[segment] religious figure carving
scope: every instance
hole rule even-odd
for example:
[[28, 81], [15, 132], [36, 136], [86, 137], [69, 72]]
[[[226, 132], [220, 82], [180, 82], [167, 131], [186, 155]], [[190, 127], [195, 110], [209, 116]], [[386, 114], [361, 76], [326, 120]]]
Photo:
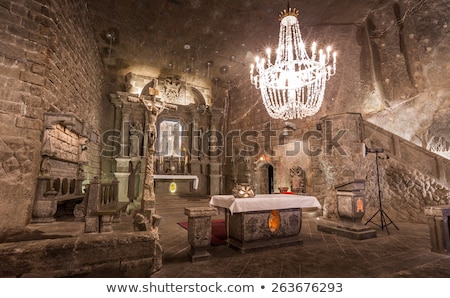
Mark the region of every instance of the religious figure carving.
[[296, 193], [304, 193], [305, 189], [305, 173], [303, 169], [299, 166], [295, 166], [290, 169], [291, 183], [291, 191], [292, 191]]
[[78, 159], [78, 163], [86, 163], [88, 162], [86, 154], [87, 149], [87, 144], [89, 141], [89, 139], [85, 137], [80, 137], [78, 141], [79, 145], [79, 152]]
[[143, 187], [143, 196], [141, 204], [141, 213], [135, 216], [145, 216], [150, 221], [155, 212], [154, 208], [155, 206], [154, 179], [155, 146], [157, 131], [156, 123], [158, 115], [166, 108], [177, 108], [166, 104], [158, 97], [154, 94], [159, 94], [158, 88], [158, 79], [153, 79], [153, 86], [149, 87], [149, 92], [150, 96], [141, 96], [139, 99], [145, 108], [147, 115], [146, 132], [148, 135], [148, 143], [146, 155], [146, 163]]
[[84, 171], [82, 164], [78, 164], [77, 173], [76, 177], [79, 179], [83, 179], [85, 178]]
[[140, 156], [139, 148], [140, 140], [139, 135], [141, 130], [140, 127], [139, 123], [135, 124], [133, 122], [130, 126], [129, 132], [130, 150], [130, 156], [135, 157]]
[[50, 175], [51, 166], [50, 161], [48, 157], [44, 157], [41, 163], [40, 172], [41, 176], [46, 176]]
[[177, 76], [173, 76], [175, 77], [167, 77], [164, 82], [164, 93], [166, 98], [170, 101], [175, 101], [178, 99], [181, 87], [181, 82], [179, 77]]

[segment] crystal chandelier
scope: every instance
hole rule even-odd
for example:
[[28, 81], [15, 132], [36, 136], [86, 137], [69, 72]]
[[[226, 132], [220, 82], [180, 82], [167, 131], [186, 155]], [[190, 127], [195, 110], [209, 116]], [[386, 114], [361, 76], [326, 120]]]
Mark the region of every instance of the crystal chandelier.
[[279, 43], [277, 48], [275, 64], [271, 64], [271, 50], [267, 49], [267, 59], [258, 57], [254, 58], [256, 63], [251, 65], [250, 76], [251, 82], [256, 88], [261, 90], [263, 102], [271, 118], [286, 120], [300, 118], [313, 115], [320, 109], [323, 99], [326, 82], [336, 71], [336, 52], [331, 53], [331, 46], [327, 47], [326, 52], [321, 49], [317, 52], [315, 41], [311, 47], [311, 57], [309, 57], [302, 39], [297, 18], [299, 14], [298, 9], [287, 8], [280, 13], [279, 17], [280, 21]]

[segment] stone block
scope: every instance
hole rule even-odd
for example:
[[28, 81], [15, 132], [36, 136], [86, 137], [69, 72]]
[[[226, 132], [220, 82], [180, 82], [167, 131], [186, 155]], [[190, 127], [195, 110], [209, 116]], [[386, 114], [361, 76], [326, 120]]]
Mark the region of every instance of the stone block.
[[25, 82], [27, 82], [36, 85], [43, 86], [45, 82], [45, 78], [43, 76], [36, 74], [24, 71], [23, 70], [20, 74], [19, 79]]
[[424, 210], [426, 215], [428, 219], [429, 231], [430, 231], [431, 251], [444, 254], [450, 255], [450, 229], [449, 225], [450, 209], [450, 205], [444, 205], [440, 206], [427, 206]]
[[42, 121], [38, 119], [34, 119], [26, 117], [18, 117], [17, 119], [16, 126], [20, 128], [23, 128], [37, 130], [42, 130], [43, 123], [42, 122]]
[[99, 225], [100, 225], [99, 221], [99, 217], [95, 216], [91, 217], [87, 216], [85, 218], [85, 233], [99, 233]]
[[17, 243], [5, 243], [0, 246], [0, 254], [2, 258], [2, 266], [0, 266], [0, 277], [25, 277], [29, 276], [42, 277], [63, 277], [80, 276], [91, 277], [102, 276], [140, 278], [148, 278], [153, 273], [161, 269], [162, 265], [162, 249], [158, 240], [153, 239], [148, 233], [141, 233], [122, 233], [92, 234], [73, 237], [20, 242], [20, 250]]

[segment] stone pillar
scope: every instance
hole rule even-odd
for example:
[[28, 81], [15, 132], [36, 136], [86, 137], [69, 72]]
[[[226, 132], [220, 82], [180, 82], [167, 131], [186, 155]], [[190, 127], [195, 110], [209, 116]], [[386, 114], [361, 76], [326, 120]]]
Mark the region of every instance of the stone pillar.
[[444, 205], [442, 206], [431, 206], [425, 207], [425, 214], [428, 218], [428, 222], [430, 234], [431, 247], [431, 251], [448, 255], [450, 255], [450, 236], [449, 225], [450, 209], [450, 205]]
[[121, 202], [127, 202], [131, 200], [128, 197], [128, 181], [130, 174], [130, 159], [128, 158], [115, 158], [116, 165], [115, 167], [114, 176], [119, 182], [119, 189], [118, 194], [120, 203]]
[[216, 195], [221, 194], [222, 182], [222, 176], [220, 173], [221, 167], [221, 163], [219, 162], [211, 162], [210, 165], [210, 173], [209, 175], [210, 179], [209, 184], [210, 182], [210, 195]]
[[110, 100], [112, 104], [113, 104], [115, 108], [114, 125], [114, 129], [117, 131], [121, 131], [122, 115], [122, 109], [123, 103], [118, 94], [110, 94]]
[[[201, 179], [202, 174], [201, 167], [202, 165], [199, 159], [195, 157], [190, 161], [191, 173], [192, 175], [196, 175]], [[199, 189], [201, 189], [200, 184], [199, 185]]]
[[200, 158], [200, 175], [198, 175], [199, 179], [199, 190], [200, 194], [208, 194], [208, 183], [207, 178], [208, 180], [209, 163], [209, 159], [207, 156], [203, 155]]
[[207, 249], [210, 245], [211, 237], [211, 216], [217, 215], [217, 209], [210, 207], [195, 207], [191, 208], [185, 208], [185, 213], [188, 217], [188, 241], [191, 246], [191, 248], [188, 254], [192, 262], [200, 261], [209, 259], [210, 255], [207, 251]]
[[[210, 150], [209, 155], [210, 156], [209, 163], [209, 194], [212, 195], [221, 194], [222, 182], [221, 168], [222, 162], [221, 164], [220, 158], [224, 159], [225, 150], [221, 151], [223, 152], [218, 151], [218, 145], [215, 139], [212, 143], [211, 141], [209, 145]], [[212, 121], [210, 129], [213, 133], [218, 133], [216, 124]], [[215, 118], [221, 118], [219, 117], [212, 117]]]
[[130, 115], [127, 113], [123, 112], [122, 115], [121, 136], [121, 149], [120, 156], [129, 156], [130, 154], [129, 133], [130, 119]]
[[208, 183], [206, 182], [208, 172], [206, 168], [209, 162], [208, 159], [208, 154], [205, 142], [207, 142], [206, 136], [205, 119], [204, 115], [205, 111], [200, 106], [196, 105], [197, 106], [192, 107], [191, 112], [192, 118], [191, 145], [190, 173], [197, 176], [199, 179], [199, 186], [197, 191], [201, 194], [207, 194]]

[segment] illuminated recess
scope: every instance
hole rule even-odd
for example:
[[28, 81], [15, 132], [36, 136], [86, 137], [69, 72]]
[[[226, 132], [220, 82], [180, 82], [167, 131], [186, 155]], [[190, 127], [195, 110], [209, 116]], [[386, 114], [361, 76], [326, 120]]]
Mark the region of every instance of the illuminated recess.
[[175, 193], [177, 189], [177, 186], [175, 182], [171, 182], [169, 186], [169, 190], [171, 193]]
[[275, 232], [279, 229], [281, 221], [280, 216], [278, 211], [274, 210], [272, 210], [270, 216], [269, 214], [268, 223], [268, 227], [270, 231], [270, 232], [274, 233]]

